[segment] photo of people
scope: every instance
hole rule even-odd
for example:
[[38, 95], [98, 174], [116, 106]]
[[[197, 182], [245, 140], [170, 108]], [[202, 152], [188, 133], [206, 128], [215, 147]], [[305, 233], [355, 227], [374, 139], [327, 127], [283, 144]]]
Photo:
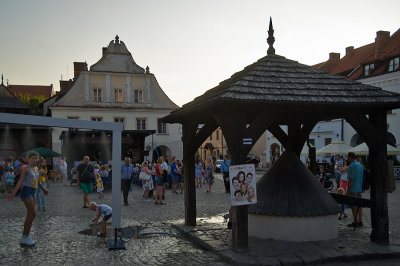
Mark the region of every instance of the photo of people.
[[255, 169], [253, 164], [246, 164], [244, 165], [234, 165], [229, 167], [230, 190], [232, 206], [236, 206], [243, 205], [253, 204], [257, 203], [256, 192], [256, 186]]

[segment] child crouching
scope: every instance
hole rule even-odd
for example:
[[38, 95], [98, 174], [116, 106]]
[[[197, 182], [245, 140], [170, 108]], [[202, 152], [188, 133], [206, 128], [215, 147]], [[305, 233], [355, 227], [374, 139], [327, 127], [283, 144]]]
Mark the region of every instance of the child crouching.
[[98, 206], [95, 202], [91, 202], [89, 208], [90, 210], [95, 211], [96, 211], [96, 217], [91, 221], [95, 224], [97, 224], [99, 218], [103, 213], [104, 215], [104, 216], [101, 222], [101, 234], [98, 236], [103, 237], [107, 236], [106, 235], [106, 223], [112, 216], [112, 209], [110, 206], [103, 204], [99, 204]]

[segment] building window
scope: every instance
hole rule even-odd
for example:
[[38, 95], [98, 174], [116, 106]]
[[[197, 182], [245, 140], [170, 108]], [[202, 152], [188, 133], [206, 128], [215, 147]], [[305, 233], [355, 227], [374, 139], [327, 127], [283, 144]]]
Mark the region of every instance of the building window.
[[158, 133], [161, 134], [167, 134], [167, 127], [166, 123], [162, 122], [159, 119], [158, 121]]
[[216, 134], [216, 140], [219, 140], [219, 131], [217, 129]]
[[114, 122], [119, 123], [125, 124], [124, 123], [124, 118], [115, 117], [114, 120]]
[[315, 147], [315, 139], [309, 139], [310, 146], [311, 145]]
[[91, 117], [91, 120], [94, 121], [102, 121], [103, 118], [101, 117]]
[[123, 102], [123, 89], [115, 89], [114, 92], [114, 96], [115, 96], [114, 98], [115, 102]]
[[137, 130], [145, 130], [146, 128], [146, 119], [139, 119], [135, 120], [137, 121]]
[[374, 64], [368, 64], [370, 65], [366, 65], [364, 68], [365, 72], [365, 76], [367, 76], [371, 74], [374, 70]]
[[77, 116], [69, 116], [66, 118], [71, 119], [79, 119], [79, 117]]
[[143, 103], [143, 91], [141, 90], [134, 90], [134, 99], [135, 103]]
[[325, 138], [325, 146], [330, 144], [332, 140], [331, 138]]
[[399, 60], [400, 58], [398, 57], [395, 58], [390, 60], [389, 64], [389, 68], [388, 70], [389, 72], [394, 71], [399, 69]]
[[93, 89], [94, 93], [94, 101], [96, 102], [100, 102], [104, 101], [102, 99], [102, 89], [96, 88]]
[[212, 139], [212, 134], [211, 132], [210, 139], [211, 141]]

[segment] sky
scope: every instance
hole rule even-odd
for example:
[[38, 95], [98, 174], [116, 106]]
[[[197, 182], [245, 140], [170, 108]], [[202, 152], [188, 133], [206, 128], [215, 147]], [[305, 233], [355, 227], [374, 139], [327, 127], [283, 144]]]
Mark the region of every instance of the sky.
[[203, 0], [199, 1], [183, 0], [117, 0], [113, 1], [99, 0], [25, 0], [0, 0], [0, 74], [4, 74], [4, 83], [8, 78], [9, 84], [46, 85], [53, 84], [55, 89], [59, 91], [59, 79], [65, 80], [73, 77], [73, 62], [87, 62], [89, 67], [101, 58], [102, 50], [117, 34], [128, 48], [137, 64], [144, 68], [148, 65], [161, 87], [171, 99], [180, 106], [192, 100], [257, 60], [265, 56], [268, 46], [266, 42], [269, 18], [272, 17], [276, 40], [274, 46], [277, 54], [304, 64], [313, 65], [327, 60], [330, 52], [337, 52], [344, 56], [346, 47], [350, 46], [359, 47], [374, 42], [377, 31], [384, 30], [393, 33], [400, 28], [400, 0], [337, 0], [333, 1], [311, 0], [281, 0], [277, 1], [261, 0]]

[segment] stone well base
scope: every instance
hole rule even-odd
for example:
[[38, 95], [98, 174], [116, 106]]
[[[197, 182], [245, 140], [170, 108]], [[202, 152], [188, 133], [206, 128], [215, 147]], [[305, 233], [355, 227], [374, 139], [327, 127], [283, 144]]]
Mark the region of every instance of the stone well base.
[[337, 214], [317, 217], [285, 217], [262, 215], [248, 214], [248, 232], [249, 236], [258, 237], [258, 238], [291, 241], [318, 241], [334, 239], [338, 237]]

